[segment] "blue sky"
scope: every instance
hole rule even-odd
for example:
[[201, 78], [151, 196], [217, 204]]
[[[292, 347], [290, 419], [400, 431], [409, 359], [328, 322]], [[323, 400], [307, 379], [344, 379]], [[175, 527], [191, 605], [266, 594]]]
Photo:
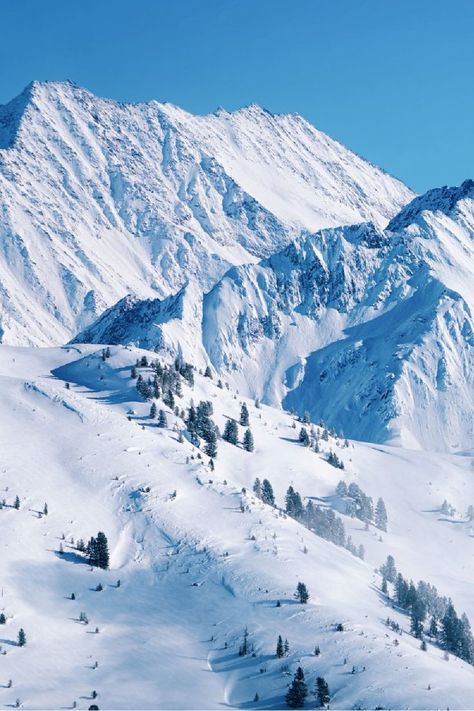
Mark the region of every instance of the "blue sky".
[[458, 183], [474, 174], [472, 128], [474, 112], [474, 0], [158, 0], [0, 0], [0, 104], [9, 100], [33, 79], [71, 79], [100, 95], [127, 101], [155, 99], [173, 102], [195, 113], [206, 113], [220, 106], [230, 109], [256, 102], [275, 112], [295, 111], [344, 144], [421, 191], [438, 185]]

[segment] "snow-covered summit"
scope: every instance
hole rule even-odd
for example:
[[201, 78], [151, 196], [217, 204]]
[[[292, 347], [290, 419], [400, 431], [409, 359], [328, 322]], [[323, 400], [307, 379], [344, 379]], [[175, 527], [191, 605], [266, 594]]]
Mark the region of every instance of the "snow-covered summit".
[[371, 219], [382, 226], [414, 196], [407, 187], [337, 143], [294, 114], [275, 115], [254, 105], [234, 112], [221, 111], [205, 116], [194, 116], [175, 106], [154, 101], [140, 104], [125, 104], [97, 97], [71, 82], [33, 82], [15, 100], [0, 108], [0, 226], [1, 336], [3, 343], [62, 343], [131, 291], [143, 298], [162, 298], [179, 290], [191, 275], [209, 290], [231, 265], [253, 262], [284, 247], [302, 231]]

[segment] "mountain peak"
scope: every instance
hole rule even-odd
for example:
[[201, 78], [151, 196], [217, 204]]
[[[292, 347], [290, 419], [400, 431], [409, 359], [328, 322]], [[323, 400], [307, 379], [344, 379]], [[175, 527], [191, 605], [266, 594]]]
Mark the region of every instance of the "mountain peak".
[[390, 222], [387, 228], [391, 231], [397, 231], [403, 229], [416, 222], [418, 222], [424, 212], [441, 212], [450, 217], [457, 207], [459, 202], [467, 198], [474, 199], [474, 180], [470, 179], [466, 179], [460, 186], [444, 187], [432, 189], [421, 195], [416, 197], [401, 210]]

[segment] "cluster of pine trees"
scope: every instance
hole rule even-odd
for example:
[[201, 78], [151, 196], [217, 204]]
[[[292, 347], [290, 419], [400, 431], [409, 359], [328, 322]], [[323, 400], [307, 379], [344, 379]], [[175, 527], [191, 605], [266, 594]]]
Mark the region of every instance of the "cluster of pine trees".
[[[345, 528], [342, 519], [336, 515], [332, 509], [315, 505], [310, 499], [304, 507], [301, 495], [290, 485], [287, 490], [285, 497], [285, 513], [300, 522], [317, 535], [339, 546], [344, 547], [354, 555], [362, 559], [364, 558], [365, 552], [363, 545], [356, 546], [353, 542], [351, 536], [346, 536]], [[275, 507], [275, 499], [273, 489], [269, 479], [264, 479], [262, 483], [259, 478], [256, 478], [253, 487], [254, 494], [265, 503]]]
[[[242, 443], [244, 449], [249, 452], [254, 451], [254, 441], [252, 433], [249, 426], [249, 413], [246, 404], [244, 403], [241, 408], [239, 423], [242, 427], [246, 427], [243, 438]], [[239, 437], [238, 423], [234, 420], [229, 418], [226, 422], [223, 434], [223, 439], [231, 444], [238, 445]]]
[[[295, 675], [286, 695], [286, 703], [291, 708], [303, 708], [305, 704], [308, 694], [308, 690], [303, 669], [300, 665], [296, 671]], [[330, 694], [329, 687], [326, 681], [323, 677], [318, 676], [316, 680], [315, 692], [316, 702], [319, 708], [326, 708], [330, 702]]]
[[362, 491], [358, 484], [351, 482], [348, 487], [342, 479], [336, 487], [336, 494], [345, 500], [346, 513], [351, 516], [359, 518], [363, 522], [370, 523], [374, 522], [377, 527], [383, 531], [387, 531], [388, 519], [385, 503], [381, 497], [378, 500], [374, 511], [373, 499]]
[[109, 565], [109, 557], [108, 542], [104, 533], [99, 531], [96, 538], [91, 537], [86, 547], [86, 551], [90, 565], [104, 569], [108, 569]]
[[202, 401], [195, 407], [192, 400], [185, 420], [187, 429], [190, 435], [192, 443], [199, 448], [201, 439], [205, 442], [204, 449], [205, 453], [213, 460], [217, 455], [217, 441], [219, 434], [218, 427], [212, 419], [213, 411], [213, 407], [211, 401]]
[[[172, 409], [175, 407], [175, 396], [182, 397], [182, 378], [191, 386], [194, 384], [194, 377], [192, 365], [177, 358], [172, 366], [164, 364], [157, 360], [150, 363], [147, 357], [143, 356], [136, 364], [131, 370], [131, 377], [137, 381], [136, 386], [139, 393], [145, 400], [162, 398], [164, 403]], [[153, 373], [153, 377], [144, 378], [142, 374], [137, 371], [141, 368], [151, 368]]]
[[416, 586], [412, 580], [405, 579], [402, 574], [397, 572], [393, 556], [388, 556], [386, 561], [380, 570], [383, 576], [382, 589], [388, 595], [387, 581], [393, 584], [393, 596], [397, 606], [410, 615], [410, 631], [416, 637], [424, 641], [424, 636], [427, 635], [444, 649], [469, 663], [474, 665], [474, 643], [469, 620], [464, 612], [459, 617], [450, 598], [438, 595], [436, 587], [424, 581], [419, 581]]
[[253, 491], [257, 497], [261, 499], [265, 503], [271, 506], [275, 506], [275, 499], [273, 489], [270, 481], [266, 478], [261, 482], [258, 476], [255, 480], [253, 487]]

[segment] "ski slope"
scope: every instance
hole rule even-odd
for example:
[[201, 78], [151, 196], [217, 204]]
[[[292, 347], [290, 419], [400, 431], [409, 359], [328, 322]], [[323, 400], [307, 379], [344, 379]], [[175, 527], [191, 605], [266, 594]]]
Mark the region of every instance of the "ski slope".
[[[1, 629], [0, 702], [4, 707], [20, 702], [25, 709], [88, 707], [94, 702], [101, 708], [280, 708], [297, 665], [303, 666], [311, 692], [319, 674], [329, 681], [332, 708], [468, 708], [474, 706], [474, 668], [428, 643], [426, 653], [408, 632], [409, 618], [390, 608], [380, 592], [381, 577], [376, 571], [390, 553], [404, 575], [436, 584], [440, 594], [452, 596], [456, 609], [474, 618], [471, 588], [474, 541], [464, 510], [474, 501], [473, 456], [446, 455], [352, 442], [346, 448], [331, 438], [320, 455], [301, 446], [290, 414], [247, 401], [256, 450], [251, 453], [220, 440], [214, 472], [189, 441], [177, 441], [183, 422], [168, 411], [168, 428], [160, 429], [148, 416], [150, 404], [139, 399], [129, 369], [145, 351], [113, 345], [110, 359], [102, 362], [100, 347], [81, 344], [62, 348], [36, 349], [1, 346], [0, 352], [2, 457], [0, 490], [8, 505], [0, 509], [0, 606], [8, 621]], [[337, 508], [334, 488], [340, 479], [357, 482], [371, 497], [384, 497], [390, 522], [387, 534], [342, 515], [347, 532], [366, 549], [365, 561], [318, 537], [280, 511], [289, 483], [304, 496]], [[238, 418], [242, 396], [196, 373], [194, 389], [184, 385], [179, 407], [210, 399], [221, 432], [227, 417]], [[89, 568], [69, 541], [89, 537], [103, 529], [111, 549], [110, 571]], [[256, 476], [271, 479], [278, 507], [273, 509], [254, 497], [251, 487]], [[311, 596], [308, 605], [297, 604], [293, 594], [299, 580], [306, 582]], [[290, 655], [281, 661], [274, 656], [278, 633], [289, 639]], [[331, 447], [345, 463], [345, 471], [334, 469], [323, 458]], [[245, 627], [256, 656], [238, 657]], [[400, 621], [405, 633], [397, 636], [383, 622], [387, 615]], [[450, 518], [439, 513], [445, 498], [459, 511]], [[15, 642], [20, 626], [26, 631], [27, 645], [21, 649]], [[82, 611], [90, 618], [87, 626], [77, 622]], [[18, 494], [21, 509], [10, 506]], [[313, 656], [314, 645], [320, 645], [321, 656]], [[46, 501], [50, 513], [39, 516]]]

